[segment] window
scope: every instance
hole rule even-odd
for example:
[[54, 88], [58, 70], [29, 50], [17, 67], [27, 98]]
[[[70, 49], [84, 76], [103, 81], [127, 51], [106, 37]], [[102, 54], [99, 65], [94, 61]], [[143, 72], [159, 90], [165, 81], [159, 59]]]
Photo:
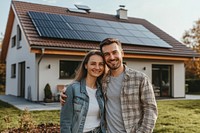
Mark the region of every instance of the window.
[[20, 44], [21, 38], [22, 40], [21, 35], [21, 30], [18, 24], [17, 26], [17, 48], [21, 48]]
[[12, 47], [15, 47], [16, 45], [16, 36], [12, 37]]
[[11, 67], [11, 78], [15, 78], [16, 76], [16, 64], [12, 64]]
[[60, 63], [60, 70], [59, 75], [60, 79], [71, 79], [75, 77], [75, 73], [78, 67], [81, 62], [79, 61], [65, 61], [61, 60]]

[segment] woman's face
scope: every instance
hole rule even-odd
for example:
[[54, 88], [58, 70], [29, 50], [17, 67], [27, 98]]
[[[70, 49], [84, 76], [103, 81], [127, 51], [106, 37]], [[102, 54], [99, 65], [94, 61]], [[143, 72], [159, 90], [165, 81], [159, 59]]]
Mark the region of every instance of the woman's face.
[[103, 74], [105, 67], [105, 63], [104, 65], [103, 58], [101, 56], [97, 55], [92, 55], [89, 59], [87, 64], [85, 64], [85, 68], [87, 69], [87, 76], [89, 76], [96, 77], [96, 78]]

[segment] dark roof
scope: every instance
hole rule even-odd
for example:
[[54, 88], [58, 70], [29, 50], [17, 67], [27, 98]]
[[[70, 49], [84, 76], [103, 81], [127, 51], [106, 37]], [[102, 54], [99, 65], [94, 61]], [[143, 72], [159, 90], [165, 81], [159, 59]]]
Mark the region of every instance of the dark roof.
[[69, 48], [82, 50], [87, 49], [98, 49], [99, 47], [99, 42], [82, 41], [74, 40], [53, 39], [51, 38], [41, 38], [38, 34], [28, 14], [26, 13], [29, 11], [33, 11], [58, 14], [66, 15], [79, 16], [83, 17], [99, 19], [119, 22], [123, 22], [135, 24], [140, 24], [142, 25], [160, 38], [172, 46], [174, 48], [165, 48], [151, 47], [132, 45], [123, 45], [123, 50], [124, 48], [125, 53], [143, 54], [154, 55], [177, 56], [178, 57], [190, 57], [197, 56], [197, 53], [193, 51], [160, 29], [151, 23], [144, 19], [130, 17], [129, 16], [127, 20], [120, 19], [114, 15], [100, 13], [92, 12], [84, 14], [83, 13], [79, 13], [67, 12], [67, 8], [46, 5], [36, 4], [24, 2], [16, 1], [12, 1], [12, 3], [16, 12], [22, 27], [22, 29], [25, 34], [30, 45], [30, 47], [49, 47], [57, 49], [65, 49]]

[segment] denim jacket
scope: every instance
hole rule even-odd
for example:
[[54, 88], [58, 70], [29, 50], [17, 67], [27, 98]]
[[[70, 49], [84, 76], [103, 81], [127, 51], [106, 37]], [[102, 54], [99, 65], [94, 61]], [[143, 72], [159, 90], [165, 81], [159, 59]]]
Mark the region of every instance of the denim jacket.
[[[86, 89], [86, 83], [84, 78], [81, 82], [79, 82], [75, 81], [74, 83], [70, 84], [66, 90], [65, 94], [67, 94], [67, 98], [65, 104], [62, 106], [60, 116], [60, 123], [61, 133], [82, 133], [83, 131], [84, 126], [88, 110], [89, 106], [89, 98]], [[100, 124], [102, 133], [103, 133], [107, 132], [105, 130], [104, 103], [104, 99], [103, 97], [101, 88], [99, 84], [97, 86], [97, 90], [96, 95], [97, 99], [100, 109], [100, 116], [101, 122]]]

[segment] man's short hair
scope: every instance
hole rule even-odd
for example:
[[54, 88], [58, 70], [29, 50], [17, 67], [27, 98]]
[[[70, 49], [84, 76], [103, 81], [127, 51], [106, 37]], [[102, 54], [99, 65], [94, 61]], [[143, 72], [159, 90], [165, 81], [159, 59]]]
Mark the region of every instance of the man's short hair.
[[113, 38], [108, 38], [104, 39], [104, 40], [100, 42], [100, 50], [102, 53], [102, 47], [106, 45], [109, 45], [115, 43], [122, 49], [122, 45], [119, 39]]

